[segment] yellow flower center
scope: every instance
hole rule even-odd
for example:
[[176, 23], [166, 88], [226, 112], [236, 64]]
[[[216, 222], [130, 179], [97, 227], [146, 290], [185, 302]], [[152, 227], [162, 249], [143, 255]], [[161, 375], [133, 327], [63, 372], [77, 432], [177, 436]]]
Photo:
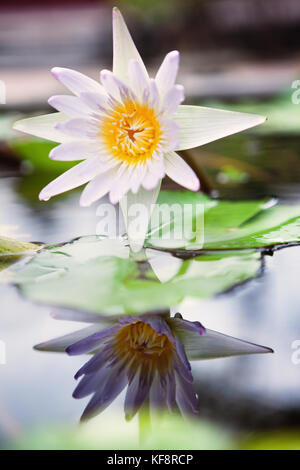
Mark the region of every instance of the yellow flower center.
[[162, 133], [160, 124], [155, 114], [155, 111], [144, 104], [140, 104], [132, 101], [128, 101], [123, 104], [117, 105], [104, 119], [101, 125], [100, 132], [100, 136], [104, 143], [107, 147], [109, 152], [113, 154], [116, 158], [124, 162], [135, 165], [139, 163], [143, 163], [152, 157], [159, 144]]
[[138, 322], [127, 325], [120, 329], [116, 335], [114, 345], [115, 352], [118, 357], [124, 361], [124, 365], [130, 363], [131, 368], [137, 369], [140, 364], [145, 369], [152, 368], [153, 367], [163, 372], [165, 372], [170, 367], [174, 354], [175, 349], [173, 343], [166, 334], [159, 335], [150, 325], [141, 321], [136, 321]]

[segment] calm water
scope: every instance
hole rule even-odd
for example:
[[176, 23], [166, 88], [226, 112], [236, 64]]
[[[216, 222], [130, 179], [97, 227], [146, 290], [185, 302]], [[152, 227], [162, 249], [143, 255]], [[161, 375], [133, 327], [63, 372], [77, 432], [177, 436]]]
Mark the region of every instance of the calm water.
[[[286, 425], [300, 425], [300, 366], [292, 363], [292, 342], [300, 338], [299, 276], [300, 246], [278, 251], [273, 257], [266, 256], [263, 276], [229, 293], [210, 300], [192, 302], [187, 299], [180, 310], [188, 319], [199, 320], [207, 327], [228, 334], [271, 347], [275, 350], [275, 355], [267, 355], [220, 359], [200, 362], [194, 365], [202, 415], [224, 423], [229, 427], [241, 426], [247, 429], [278, 427]], [[51, 319], [47, 307], [34, 304], [22, 298], [13, 286], [0, 282], [1, 309], [0, 326], [0, 339], [6, 343], [7, 365], [0, 365], [0, 435], [3, 439], [48, 423], [77, 423], [84, 406], [85, 400], [77, 401], [71, 398], [74, 385], [73, 375], [83, 362], [84, 358], [37, 352], [32, 349], [34, 344], [76, 329], [78, 325]], [[0, 186], [0, 227], [15, 226], [16, 231], [10, 235], [23, 239], [52, 243], [66, 241], [75, 237], [94, 233], [97, 220], [94, 207], [88, 209], [78, 208], [79, 193], [75, 192], [47, 203], [41, 203], [36, 200], [35, 189], [28, 190], [28, 178], [17, 176], [13, 170], [9, 176], [2, 176]], [[220, 195], [247, 196], [250, 192], [254, 195], [280, 195], [296, 201], [299, 195], [296, 174], [299, 162], [300, 143], [295, 139], [290, 142], [280, 141], [297, 162], [293, 170], [280, 179], [277, 172], [291, 160], [279, 162], [280, 152], [276, 153], [273, 176], [266, 184], [263, 179], [242, 185], [220, 183], [215, 170], [208, 170], [211, 181], [216, 181]], [[259, 144], [264, 153], [268, 154], [266, 148], [270, 148], [270, 141], [264, 140]], [[217, 147], [207, 146], [207, 153], [216, 152]], [[40, 176], [31, 177], [32, 183], [40, 183]], [[120, 407], [120, 399], [113, 407]], [[243, 145], [250, 144], [246, 137]]]

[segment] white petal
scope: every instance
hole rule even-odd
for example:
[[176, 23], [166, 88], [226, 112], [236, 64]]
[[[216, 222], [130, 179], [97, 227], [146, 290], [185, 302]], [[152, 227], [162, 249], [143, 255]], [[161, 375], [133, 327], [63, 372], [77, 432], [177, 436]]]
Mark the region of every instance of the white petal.
[[130, 60], [129, 65], [129, 69], [130, 85], [140, 100], [143, 96], [144, 91], [149, 85], [149, 79], [143, 68], [138, 60]]
[[68, 142], [74, 139], [57, 129], [56, 126], [59, 123], [64, 123], [68, 121], [69, 117], [61, 113], [53, 113], [45, 115], [24, 119], [15, 122], [13, 126], [14, 129], [42, 138], [56, 142]]
[[198, 178], [194, 172], [191, 168], [176, 152], [170, 152], [165, 155], [165, 170], [167, 175], [174, 181], [180, 185], [192, 191], [198, 191], [200, 187], [200, 183]]
[[266, 119], [265, 117], [253, 114], [242, 113], [204, 107], [181, 105], [173, 118], [179, 126], [179, 144], [176, 150], [183, 150], [199, 146], [229, 135], [233, 134], [263, 123]]
[[[132, 192], [128, 192], [125, 197], [120, 200], [120, 205], [128, 235], [129, 242], [131, 249], [135, 252], [140, 251], [143, 246], [149, 223], [150, 218], [160, 190], [160, 182], [152, 191], [148, 191], [141, 187], [137, 194], [133, 194]], [[137, 212], [135, 211], [142, 208], [142, 212]]]
[[80, 139], [95, 138], [99, 131], [99, 124], [96, 120], [92, 119], [87, 119], [75, 118], [63, 123], [56, 124], [56, 128], [62, 132], [75, 138]]
[[88, 182], [98, 174], [106, 170], [105, 166], [98, 157], [96, 157], [84, 161], [75, 166], [54, 180], [45, 187], [41, 192], [39, 196], [40, 200], [49, 200], [53, 196], [70, 190]]
[[56, 78], [62, 83], [71, 91], [75, 94], [78, 95], [83, 92], [103, 93], [104, 91], [101, 85], [96, 81], [77, 71], [70, 69], [66, 68], [54, 67], [51, 71], [55, 78]]
[[142, 182], [142, 186], [147, 190], [150, 191], [154, 189], [158, 184], [160, 179], [158, 178], [157, 178], [156, 174], [151, 173], [148, 171], [144, 177]]
[[175, 150], [178, 146], [179, 138], [178, 140], [179, 129], [178, 125], [174, 120], [168, 119], [160, 119], [161, 124], [162, 136], [160, 140], [160, 144], [164, 153]]
[[159, 91], [162, 97], [163, 97], [172, 86], [174, 86], [178, 70], [179, 64], [179, 60], [180, 56], [178, 51], [175, 50], [167, 54], [162, 63], [159, 69], [155, 78]]
[[163, 179], [165, 175], [165, 170], [164, 159], [162, 156], [158, 158], [154, 158], [148, 162], [148, 171], [152, 174], [156, 176], [157, 180], [162, 179]]
[[84, 189], [81, 196], [80, 201], [80, 206], [90, 206], [94, 202], [101, 198], [111, 190], [112, 184], [115, 179], [116, 175], [116, 169], [114, 168], [98, 175], [91, 181], [88, 184]]
[[171, 88], [168, 91], [165, 95], [163, 103], [163, 111], [164, 111], [169, 114], [174, 114], [177, 110], [178, 107], [184, 99], [184, 87], [180, 85], [176, 85]]
[[137, 193], [142, 183], [146, 173], [147, 169], [146, 165], [142, 164], [136, 166], [132, 175], [130, 183], [130, 190], [135, 194]]
[[[242, 355], [273, 352], [272, 349], [245, 341], [207, 329], [205, 335], [200, 336], [199, 333], [184, 329], [179, 329], [175, 326], [176, 330], [176, 335], [178, 335], [184, 346], [187, 355], [190, 360], [208, 359], [222, 357]], [[176, 326], [176, 320], [172, 319], [172, 324]]]
[[80, 94], [80, 99], [92, 110], [98, 112], [106, 112], [106, 108], [108, 104], [108, 100], [107, 96], [103, 94], [85, 92]]
[[157, 86], [157, 85], [154, 79], [150, 79], [149, 88], [149, 103], [150, 107], [154, 108], [155, 111], [158, 111], [160, 107], [160, 101], [161, 101], [159, 92]]
[[115, 182], [111, 189], [109, 194], [110, 202], [114, 204], [118, 203], [125, 194], [129, 191], [132, 172], [134, 170], [133, 166], [129, 167], [128, 168], [126, 164], [122, 164], [119, 168], [115, 178]]
[[73, 117], [81, 117], [85, 114], [89, 113], [89, 109], [78, 97], [71, 95], [56, 95], [49, 98], [48, 102], [52, 107], [68, 116]]
[[59, 145], [54, 148], [50, 151], [49, 157], [54, 160], [65, 161], [71, 161], [82, 160], [92, 156], [96, 156], [100, 153], [101, 149], [95, 144], [93, 145], [92, 143], [83, 141], [77, 142], [70, 142]]
[[117, 100], [120, 100], [124, 95], [128, 95], [129, 93], [129, 89], [126, 84], [110, 71], [105, 69], [100, 72], [101, 81], [107, 93]]
[[148, 75], [146, 69], [133, 41], [123, 18], [119, 10], [115, 7], [113, 10], [113, 73], [127, 84], [130, 85], [130, 80], [128, 71], [129, 61], [133, 59], [137, 60], [140, 64], [147, 77]]

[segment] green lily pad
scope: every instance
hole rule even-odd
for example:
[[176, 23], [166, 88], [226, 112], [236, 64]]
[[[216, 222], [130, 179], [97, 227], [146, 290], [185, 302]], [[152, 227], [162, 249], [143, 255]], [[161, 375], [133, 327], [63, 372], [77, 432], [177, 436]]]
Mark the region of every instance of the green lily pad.
[[[300, 205], [284, 205], [273, 200], [245, 201], [235, 201], [213, 200], [200, 193], [164, 191], [160, 194], [157, 205], [153, 213], [146, 244], [148, 246], [170, 249], [199, 250], [248, 249], [270, 247], [292, 243], [300, 243]], [[178, 208], [172, 212], [171, 207]]]
[[129, 257], [129, 249], [122, 240], [112, 240], [94, 236], [79, 239], [61, 246], [42, 249], [16, 274], [15, 282], [26, 297], [41, 303], [90, 311], [105, 315], [133, 314], [158, 309], [167, 309], [178, 304], [185, 298], [207, 298], [225, 291], [256, 276], [261, 270], [261, 254], [253, 250], [214, 252], [187, 260], [178, 259], [169, 254], [159, 252], [155, 250], [145, 250], [148, 260], [136, 261]]

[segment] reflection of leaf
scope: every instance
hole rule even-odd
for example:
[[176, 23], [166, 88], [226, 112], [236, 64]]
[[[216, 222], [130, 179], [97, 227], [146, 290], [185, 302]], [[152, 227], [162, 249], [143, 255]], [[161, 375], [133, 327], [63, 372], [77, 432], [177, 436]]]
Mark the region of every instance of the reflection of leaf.
[[[277, 204], [273, 201], [262, 200], [258, 201], [232, 201], [212, 200], [199, 193], [165, 191], [161, 193], [158, 201], [159, 205], [153, 213], [154, 222], [150, 227], [150, 231], [146, 244], [150, 246], [169, 248], [182, 248], [186, 250], [196, 250], [202, 248], [206, 250], [256, 248], [282, 244], [300, 242], [300, 206], [283, 204]], [[177, 216], [171, 217], [169, 213], [160, 209], [167, 203], [170, 207], [174, 204], [178, 204], [181, 208]], [[183, 210], [188, 205], [193, 206], [193, 210]], [[157, 213], [162, 213], [162, 218], [158, 218]], [[177, 235], [184, 233], [183, 239]]]
[[[156, 259], [156, 275], [147, 262], [136, 262], [128, 258], [128, 248], [121, 244], [117, 249], [117, 240], [102, 239], [95, 237], [85, 237], [76, 241], [60, 246], [41, 250], [30, 262], [17, 273], [16, 281], [23, 294], [32, 299], [46, 304], [64, 306], [106, 314], [118, 314], [139, 313], [154, 309], [167, 309], [181, 302], [185, 297], [202, 298], [209, 297], [229, 289], [235, 285], [255, 277], [260, 270], [261, 263], [260, 254], [252, 250], [207, 254], [178, 264], [178, 273], [174, 272], [174, 264], [171, 265], [173, 278], [162, 284], [158, 279], [158, 264]], [[166, 279], [166, 266], [164, 266], [164, 279]]]
[[151, 433], [141, 447], [139, 444], [137, 424], [135, 420], [129, 423], [122, 420], [116, 412], [112, 412], [106, 420], [101, 417], [92, 421], [88, 426], [84, 426], [72, 428], [53, 428], [49, 429], [43, 428], [27, 434], [12, 443], [8, 443], [9, 449], [38, 450], [74, 450], [79, 449], [83, 450], [112, 449], [194, 449], [225, 449], [234, 448], [235, 444], [232, 434], [220, 427], [203, 420], [199, 421], [184, 420], [178, 416], [164, 415], [154, 422]]

